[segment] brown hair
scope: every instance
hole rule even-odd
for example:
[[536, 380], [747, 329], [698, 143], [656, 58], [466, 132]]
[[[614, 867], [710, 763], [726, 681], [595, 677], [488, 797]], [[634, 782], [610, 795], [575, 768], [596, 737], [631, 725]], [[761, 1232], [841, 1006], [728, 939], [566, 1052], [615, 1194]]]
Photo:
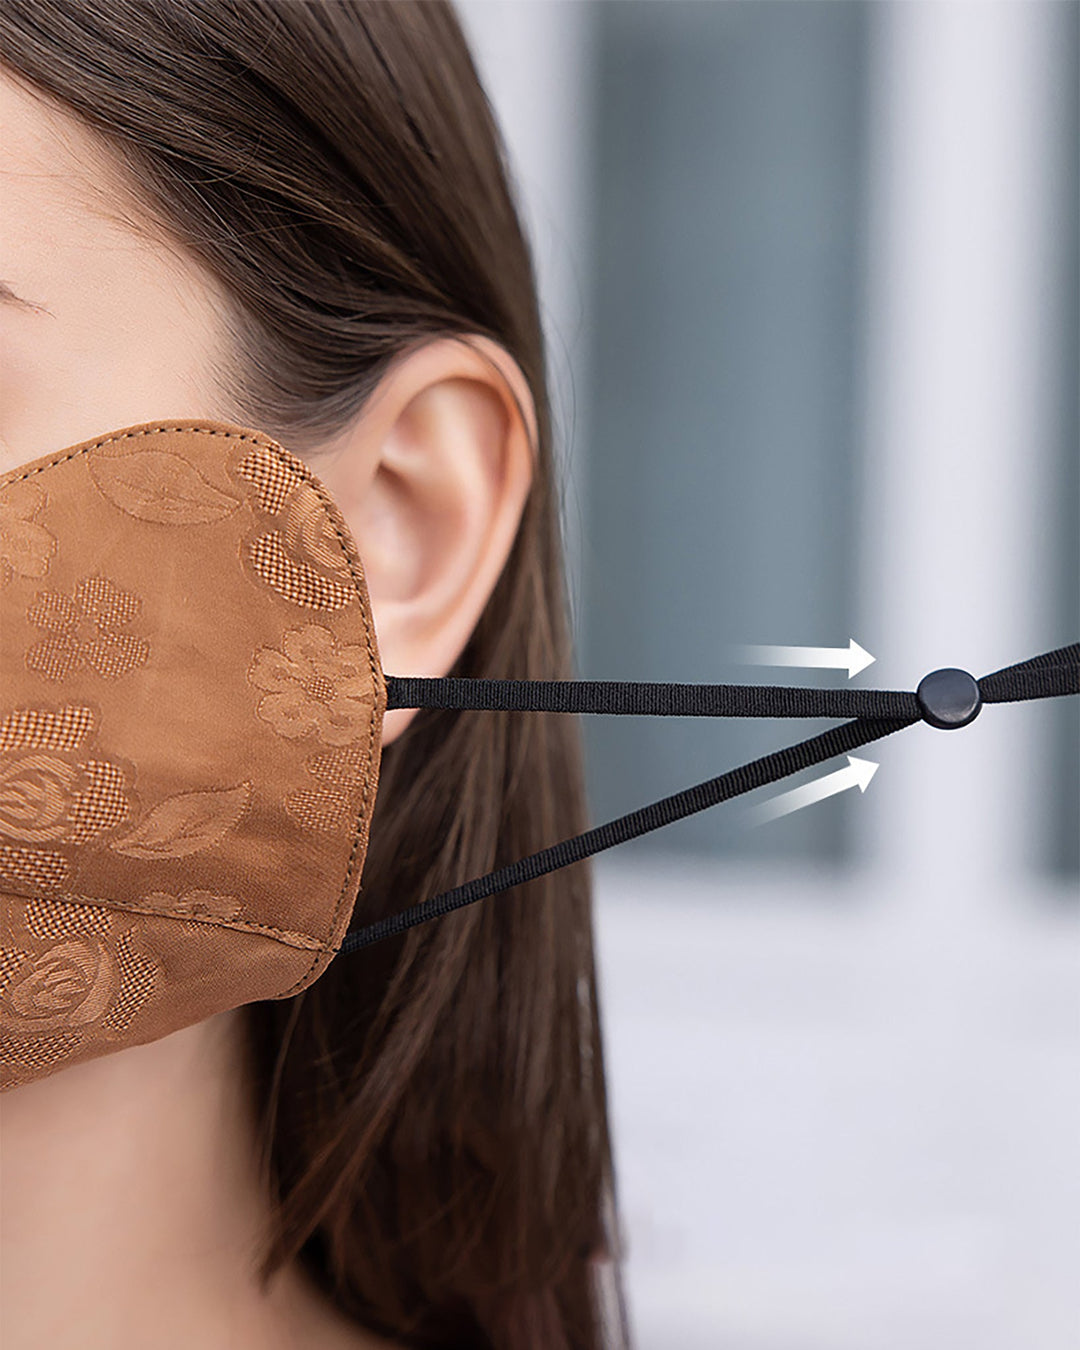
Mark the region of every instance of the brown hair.
[[[568, 679], [573, 673], [555, 495], [543, 345], [530, 252], [517, 215], [501, 139], [452, 7], [447, 3], [273, 0], [5, 0], [0, 10], [0, 57], [13, 74], [95, 127], [130, 176], [133, 201], [213, 273], [228, 297], [235, 366], [221, 376], [234, 418], [302, 451], [345, 428], [395, 355], [434, 335], [481, 333], [502, 344], [520, 365], [535, 399], [539, 432], [534, 481], [506, 568], [453, 675]], [[615, 1263], [614, 1197], [592, 943], [588, 864], [578, 864], [333, 964], [312, 988], [295, 999], [248, 1007], [255, 1116], [275, 1217], [263, 1277], [297, 1257], [338, 1305], [363, 1326], [418, 1346], [559, 1350], [625, 1344], [626, 1328]], [[572, 719], [537, 714], [422, 712], [385, 754], [355, 924], [361, 925], [574, 833], [586, 825], [579, 729]]]

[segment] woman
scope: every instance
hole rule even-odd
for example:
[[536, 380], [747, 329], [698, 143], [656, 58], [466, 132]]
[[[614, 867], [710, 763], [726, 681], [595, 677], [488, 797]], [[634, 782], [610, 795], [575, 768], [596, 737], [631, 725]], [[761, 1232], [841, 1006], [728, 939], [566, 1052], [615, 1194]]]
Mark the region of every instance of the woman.
[[[265, 433], [308, 462], [339, 505], [363, 559], [384, 670], [398, 674], [565, 678], [572, 675], [539, 319], [530, 256], [509, 190], [501, 143], [453, 11], [448, 5], [327, 0], [6, 0], [0, 12], [0, 472], [111, 430], [161, 418], [218, 419]], [[166, 1037], [53, 1072], [3, 1096], [0, 1340], [8, 1350], [398, 1346], [554, 1350], [624, 1343], [615, 1264], [615, 1218], [587, 878], [579, 865], [333, 963], [303, 995], [237, 1007]], [[572, 718], [390, 711], [355, 927], [580, 831], [585, 823], [580, 748]]]

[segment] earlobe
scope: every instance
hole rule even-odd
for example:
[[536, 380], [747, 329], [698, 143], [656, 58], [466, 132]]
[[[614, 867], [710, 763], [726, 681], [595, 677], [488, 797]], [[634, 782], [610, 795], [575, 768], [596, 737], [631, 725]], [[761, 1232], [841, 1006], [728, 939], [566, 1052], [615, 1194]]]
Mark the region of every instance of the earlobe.
[[[343, 510], [363, 560], [383, 668], [389, 674], [439, 676], [449, 672], [470, 638], [508, 559], [532, 480], [536, 419], [531, 394], [519, 368], [505, 350], [485, 338], [435, 339], [394, 362], [347, 434], [336, 440], [331, 455], [314, 454], [310, 462]], [[416, 713], [399, 709], [385, 715], [383, 744], [397, 738]]]

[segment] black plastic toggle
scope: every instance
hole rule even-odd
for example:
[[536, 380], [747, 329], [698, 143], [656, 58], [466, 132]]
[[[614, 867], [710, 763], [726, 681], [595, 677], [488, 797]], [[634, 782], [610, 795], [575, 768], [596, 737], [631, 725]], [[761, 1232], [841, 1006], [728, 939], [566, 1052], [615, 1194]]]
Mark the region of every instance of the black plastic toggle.
[[940, 729], [952, 729], [964, 726], [973, 721], [983, 706], [977, 680], [966, 671], [955, 668], [943, 668], [927, 674], [918, 685], [916, 695], [924, 721]]

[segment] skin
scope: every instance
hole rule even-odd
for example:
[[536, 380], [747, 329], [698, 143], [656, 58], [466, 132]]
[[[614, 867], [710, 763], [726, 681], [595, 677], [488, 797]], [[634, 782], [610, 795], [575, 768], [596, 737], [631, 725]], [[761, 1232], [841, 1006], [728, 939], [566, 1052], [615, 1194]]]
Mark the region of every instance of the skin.
[[[234, 1010], [155, 1042], [70, 1068], [0, 1097], [0, 1343], [8, 1350], [188, 1350], [327, 1350], [388, 1345], [340, 1317], [294, 1266], [262, 1290], [254, 1266], [269, 1206], [255, 1176], [249, 1105], [242, 1086], [238, 1016]], [[108, 431], [154, 419], [204, 417], [235, 421], [215, 374], [226, 356], [225, 297], [194, 259], [148, 230], [124, 191], [118, 164], [83, 123], [33, 96], [21, 83], [0, 72], [0, 279], [0, 414], [0, 473]], [[435, 339], [396, 361], [356, 420], [340, 436], [303, 454], [340, 505], [364, 560], [383, 668], [398, 675], [445, 675], [463, 649], [507, 561], [532, 478], [535, 423], [528, 385], [506, 350], [479, 336], [466, 343]], [[395, 710], [385, 717], [383, 743], [399, 736], [415, 713]]]

